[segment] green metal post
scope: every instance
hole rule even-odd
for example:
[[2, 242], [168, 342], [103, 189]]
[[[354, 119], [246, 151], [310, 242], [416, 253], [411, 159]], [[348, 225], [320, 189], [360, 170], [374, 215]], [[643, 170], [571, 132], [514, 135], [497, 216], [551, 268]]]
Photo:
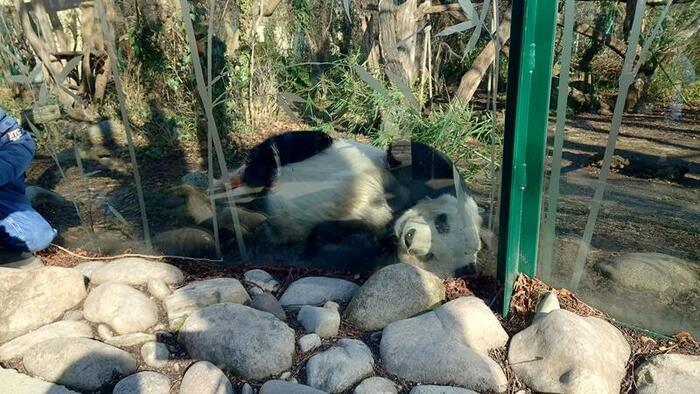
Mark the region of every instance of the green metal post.
[[553, 0], [523, 0], [512, 2], [511, 44], [509, 64], [508, 91], [504, 137], [503, 180], [501, 191], [501, 202], [498, 267], [498, 277], [504, 284], [503, 315], [507, 316], [515, 278], [519, 272], [534, 276], [536, 269], [542, 202], [542, 188], [544, 173], [544, 163], [551, 85], [551, 80], [557, 10], [557, 2]]

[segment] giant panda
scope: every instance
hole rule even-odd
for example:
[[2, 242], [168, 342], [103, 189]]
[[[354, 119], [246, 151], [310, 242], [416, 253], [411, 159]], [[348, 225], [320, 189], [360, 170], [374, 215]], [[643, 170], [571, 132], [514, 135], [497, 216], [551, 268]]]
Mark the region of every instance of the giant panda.
[[243, 164], [226, 179], [221, 180], [212, 188], [217, 201], [234, 201], [247, 242], [267, 251], [280, 247], [297, 247], [312, 265], [330, 264], [351, 270], [369, 270], [397, 261], [409, 263], [431, 271], [443, 277], [473, 272], [477, 253], [481, 247], [480, 233], [481, 221], [477, 205], [472, 197], [462, 193], [466, 189], [461, 177], [454, 175], [452, 163], [441, 153], [421, 143], [396, 142], [386, 150], [367, 144], [341, 139], [335, 139], [321, 131], [292, 131], [269, 138], [251, 150]]

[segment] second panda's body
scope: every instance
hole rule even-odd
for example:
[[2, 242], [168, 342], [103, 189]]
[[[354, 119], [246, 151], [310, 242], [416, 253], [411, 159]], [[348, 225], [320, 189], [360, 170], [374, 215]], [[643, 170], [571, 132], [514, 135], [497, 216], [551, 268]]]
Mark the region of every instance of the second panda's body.
[[[451, 162], [435, 151], [423, 145], [412, 143], [409, 156], [402, 155], [398, 149], [385, 151], [370, 145], [341, 139], [335, 140], [320, 132], [291, 132], [269, 139], [251, 151], [246, 162], [230, 180], [234, 189], [232, 195], [239, 208], [263, 213], [265, 220], [247, 228], [254, 234], [255, 242], [267, 248], [271, 245], [303, 245], [310, 258], [349, 261], [360, 259], [371, 260], [381, 251], [382, 240], [394, 239], [397, 244], [389, 248], [392, 255], [446, 275], [459, 266], [472, 266], [480, 244], [478, 237], [480, 222], [475, 202], [468, 196], [464, 209], [457, 209]], [[462, 223], [450, 234], [448, 221]], [[462, 248], [468, 256], [460, 256]], [[432, 261], [437, 259], [458, 261]]]

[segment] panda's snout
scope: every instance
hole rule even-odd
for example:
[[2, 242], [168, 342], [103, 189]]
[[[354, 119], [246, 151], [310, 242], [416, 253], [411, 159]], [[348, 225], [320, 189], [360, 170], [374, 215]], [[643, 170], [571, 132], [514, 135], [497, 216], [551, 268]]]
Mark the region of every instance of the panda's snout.
[[413, 239], [415, 235], [416, 231], [415, 229], [410, 229], [405, 233], [404, 238], [403, 236], [405, 246], [410, 249]]
[[430, 253], [431, 245], [431, 231], [430, 227], [422, 223], [409, 223], [403, 230], [401, 238], [406, 250], [410, 255], [419, 256], [424, 256]]

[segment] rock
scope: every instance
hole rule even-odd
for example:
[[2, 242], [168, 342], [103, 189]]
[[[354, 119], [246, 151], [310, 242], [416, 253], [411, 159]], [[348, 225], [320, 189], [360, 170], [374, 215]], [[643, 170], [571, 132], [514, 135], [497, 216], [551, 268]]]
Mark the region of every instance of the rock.
[[285, 311], [277, 300], [271, 293], [264, 292], [259, 294], [253, 295], [252, 299], [247, 305], [255, 309], [271, 313], [284, 322], [287, 318]]
[[339, 304], [333, 301], [328, 301], [322, 306], [325, 308], [331, 309], [337, 311], [339, 311], [340, 307]]
[[259, 295], [265, 293], [265, 291], [257, 287], [251, 287], [248, 291], [250, 295]]
[[96, 390], [108, 383], [116, 376], [128, 375], [136, 371], [137, 364], [133, 357], [127, 352], [91, 339], [83, 338], [53, 338], [35, 345], [26, 352], [23, 358], [23, 364], [29, 373], [45, 380], [82, 390]]
[[181, 283], [184, 279], [183, 273], [177, 268], [169, 264], [133, 257], [129, 257], [115, 260], [96, 270], [92, 273], [91, 282], [95, 284], [100, 284], [108, 282], [119, 282], [131, 285], [146, 285], [149, 279], [159, 279], [169, 285]]
[[156, 324], [158, 320], [158, 309], [156, 303], [139, 291], [123, 283], [112, 282], [102, 284], [91, 291], [84, 303], [83, 312], [86, 319], [95, 323], [106, 323], [119, 334], [123, 334], [144, 331]]
[[242, 388], [241, 390], [241, 394], [255, 394], [255, 392], [253, 388], [247, 383], [245, 383]]
[[280, 299], [280, 304], [284, 307], [291, 307], [305, 305], [321, 305], [328, 301], [338, 301], [345, 302], [349, 300], [360, 286], [346, 280], [334, 278], [318, 277], [305, 277], [294, 282], [289, 286]]
[[700, 291], [700, 269], [697, 265], [672, 256], [658, 253], [627, 253], [608, 263], [599, 264], [597, 268], [607, 275], [615, 282], [614, 286], [662, 293], [667, 292], [676, 293], [683, 293], [695, 291]]
[[345, 392], [358, 382], [374, 373], [374, 360], [371, 351], [363, 342], [353, 339], [340, 339], [335, 346], [310, 358], [307, 363], [307, 382], [313, 387], [331, 393]]
[[546, 314], [554, 310], [560, 309], [560, 305], [555, 291], [549, 291], [541, 296], [536, 308], [536, 314]]
[[203, 307], [214, 304], [223, 303], [232, 303], [243, 304], [250, 300], [249, 296], [242, 285], [238, 280], [231, 278], [217, 278], [193, 282], [175, 291], [163, 301], [168, 317], [171, 329], [177, 329], [192, 312]]
[[283, 373], [279, 376], [279, 379], [283, 380], [288, 381], [292, 376], [291, 372], [288, 371]]
[[286, 381], [280, 380], [271, 380], [263, 384], [258, 394], [325, 394], [324, 391], [321, 391], [308, 386]]
[[40, 379], [31, 377], [20, 373], [13, 369], [4, 369], [0, 366], [0, 392], [11, 394], [34, 394], [38, 393], [55, 394], [79, 394], [62, 386], [54, 384]]
[[298, 339], [298, 343], [301, 351], [305, 353], [314, 350], [322, 345], [321, 339], [319, 335], [315, 333], [311, 333], [313, 334], [308, 334], [303, 336]]
[[46, 267], [29, 271], [19, 270], [0, 270], [0, 344], [8, 341], [58, 319], [62, 316], [64, 312], [78, 305], [86, 295], [85, 283], [82, 274], [75, 269], [56, 267]]
[[170, 352], [165, 344], [157, 342], [151, 341], [143, 344], [140, 351], [142, 358], [147, 366], [158, 368], [162, 368], [166, 366], [168, 361]]
[[307, 333], [315, 333], [322, 337], [332, 337], [338, 334], [340, 323], [340, 316], [337, 310], [327, 308], [303, 305], [298, 314], [297, 319], [302, 325]]
[[427, 385], [420, 385], [415, 387], [411, 390], [409, 394], [478, 394], [477, 392], [463, 388], [447, 386]]
[[21, 356], [30, 348], [35, 345], [48, 339], [65, 337], [79, 337], [92, 338], [93, 334], [91, 327], [86, 322], [72, 321], [60, 321], [39, 328], [33, 331], [11, 340], [0, 347], [0, 361], [6, 361]]
[[179, 340], [185, 347], [191, 357], [209, 361], [223, 368], [230, 369], [245, 379], [259, 380], [271, 376], [276, 376], [292, 366], [295, 336], [292, 329], [271, 314], [237, 304], [224, 303], [205, 307], [196, 311], [189, 316], [180, 330]]
[[181, 228], [163, 232], [156, 235], [152, 241], [153, 247], [160, 253], [164, 255], [175, 256], [181, 256], [199, 258], [214, 258], [216, 255], [216, 247], [215, 240], [212, 234], [205, 230], [200, 228]]
[[244, 280], [260, 288], [265, 291], [273, 292], [279, 289], [279, 283], [270, 274], [263, 270], [259, 269], [255, 269], [244, 272]]
[[396, 385], [390, 380], [385, 378], [379, 377], [371, 377], [362, 381], [355, 389], [353, 393], [356, 394], [396, 394], [398, 393]]
[[511, 340], [508, 353], [508, 360], [514, 372], [528, 387], [538, 392], [597, 393], [619, 393], [621, 383], [626, 371], [626, 364], [630, 354], [630, 347], [623, 336], [614, 326], [597, 317], [582, 317], [565, 310], [557, 309], [545, 314], [540, 314], [529, 327], [515, 335]]
[[488, 357], [488, 350], [505, 346], [508, 337], [495, 316], [482, 301], [476, 297], [463, 297], [449, 302], [437, 309], [412, 318], [391, 323], [383, 331], [380, 344], [380, 354], [384, 366], [389, 373], [410, 381], [460, 385], [478, 391], [490, 391], [503, 392], [507, 387], [507, 378], [498, 364]]
[[128, 347], [138, 345], [147, 342], [156, 340], [156, 335], [148, 333], [136, 332], [138, 333], [131, 333], [117, 336], [113, 336], [104, 340], [104, 342], [110, 345], [118, 347]]
[[363, 330], [370, 331], [382, 329], [392, 322], [410, 317], [429, 309], [445, 299], [445, 290], [442, 280], [433, 273], [405, 263], [400, 263], [384, 267], [369, 278], [352, 299], [345, 312], [347, 320], [355, 326]]
[[158, 279], [152, 279], [148, 281], [147, 286], [148, 291], [151, 295], [160, 300], [163, 300], [169, 296], [172, 292], [166, 283]]
[[83, 316], [82, 311], [78, 310], [71, 310], [66, 312], [63, 316], [63, 320], [70, 321], [78, 321], [83, 320]]
[[114, 336], [114, 332], [108, 325], [104, 324], [99, 324], [97, 327], [97, 332], [100, 338], [104, 340], [106, 340], [113, 337]]
[[28, 270], [45, 267], [44, 266], [43, 262], [37, 257], [30, 253], [21, 252], [0, 248], [0, 267], [9, 268], [15, 268], [24, 270]]
[[181, 177], [181, 183], [184, 185], [189, 185], [205, 190], [209, 188], [209, 182], [207, 174], [200, 172], [189, 172]]
[[86, 277], [91, 280], [92, 275], [95, 271], [100, 269], [104, 267], [107, 263], [103, 261], [86, 261], [75, 266], [74, 268], [82, 273]]
[[201, 394], [234, 394], [233, 387], [231, 383], [223, 372], [213, 364], [208, 361], [200, 361], [193, 364], [187, 369], [180, 385], [180, 394], [187, 394], [194, 393]]
[[171, 381], [168, 377], [160, 373], [151, 371], [143, 371], [131, 375], [119, 381], [115, 387], [114, 386], [113, 394], [169, 394], [170, 392]]
[[694, 355], [670, 354], [661, 354], [651, 358], [638, 367], [635, 372], [635, 377], [637, 390], [636, 394], [663, 394], [686, 393], [697, 392], [700, 382], [700, 356]]

